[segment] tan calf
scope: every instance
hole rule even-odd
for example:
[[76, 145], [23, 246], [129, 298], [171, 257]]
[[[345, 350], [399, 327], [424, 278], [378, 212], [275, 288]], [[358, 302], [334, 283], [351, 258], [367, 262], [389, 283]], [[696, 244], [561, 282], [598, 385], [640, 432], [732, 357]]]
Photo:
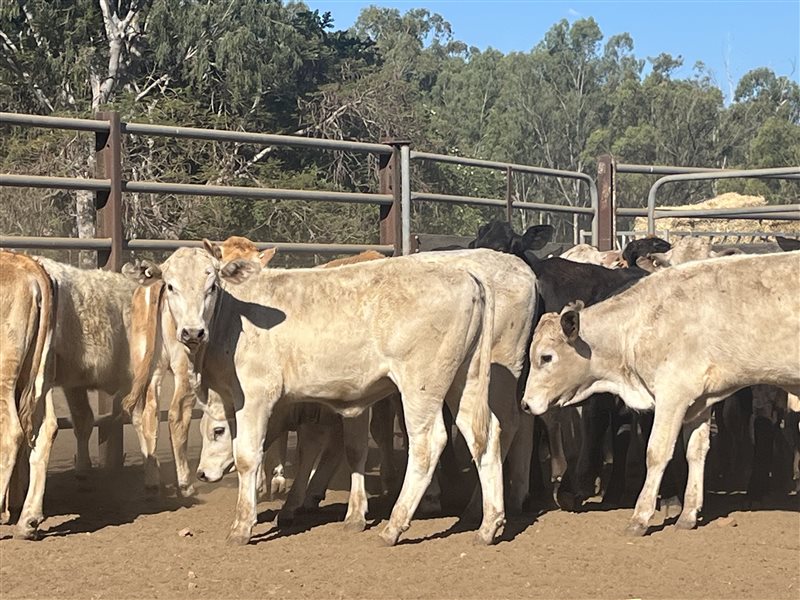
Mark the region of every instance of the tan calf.
[[38, 262], [27, 256], [0, 250], [0, 510], [5, 508], [10, 479], [22, 442], [33, 447], [29, 458], [30, 479], [24, 505], [18, 522], [16, 536], [24, 538], [34, 537], [37, 525], [43, 520], [42, 505], [50, 449], [57, 430], [57, 423], [53, 407], [52, 392], [54, 362], [52, 354], [57, 296], [53, 282]]

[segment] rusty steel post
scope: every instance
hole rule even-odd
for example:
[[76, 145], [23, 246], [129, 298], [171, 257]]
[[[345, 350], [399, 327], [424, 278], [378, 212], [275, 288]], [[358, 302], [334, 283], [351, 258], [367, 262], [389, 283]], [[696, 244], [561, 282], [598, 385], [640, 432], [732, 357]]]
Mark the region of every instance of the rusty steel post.
[[[122, 220], [122, 205], [121, 130], [119, 114], [115, 112], [100, 112], [96, 118], [106, 120], [111, 124], [108, 132], [99, 132], [95, 134], [95, 178], [111, 180], [109, 192], [102, 191], [96, 192], [96, 238], [111, 238], [111, 248], [98, 251], [97, 263], [99, 268], [116, 271], [121, 270], [123, 241]], [[101, 467], [109, 469], [120, 469], [124, 463], [123, 449], [123, 425], [121, 419], [109, 419], [98, 426], [98, 443]], [[102, 415], [110, 414], [119, 415], [121, 408], [115, 398], [103, 392], [98, 393], [98, 412]]]
[[401, 205], [400, 158], [400, 147], [411, 143], [405, 140], [388, 139], [381, 142], [392, 146], [394, 151], [390, 154], [379, 154], [379, 194], [392, 194], [393, 200], [391, 205], [380, 205], [380, 244], [394, 246], [394, 256], [402, 255]]
[[602, 251], [613, 250], [615, 245], [615, 221], [616, 215], [615, 174], [615, 161], [611, 155], [606, 154], [598, 158], [597, 184], [599, 193], [598, 210], [598, 237], [597, 248]]
[[509, 223], [513, 222], [512, 221], [513, 197], [513, 170], [509, 165], [506, 169], [506, 218]]

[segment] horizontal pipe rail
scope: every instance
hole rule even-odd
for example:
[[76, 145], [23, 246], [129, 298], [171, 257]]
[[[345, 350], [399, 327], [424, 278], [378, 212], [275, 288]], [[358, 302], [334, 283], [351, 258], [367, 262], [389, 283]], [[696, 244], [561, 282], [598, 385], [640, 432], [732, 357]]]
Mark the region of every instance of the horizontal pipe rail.
[[109, 191], [111, 186], [110, 180], [106, 179], [80, 178], [26, 175], [6, 174], [0, 174], [0, 186], [22, 187], [97, 191]]
[[111, 238], [96, 238], [88, 239], [84, 238], [52, 237], [18, 236], [0, 236], [0, 248], [29, 249], [81, 250], [106, 250], [111, 248], [112, 241]]
[[129, 181], [121, 183], [124, 192], [224, 197], [237, 197], [257, 199], [328, 201], [388, 205], [392, 204], [392, 196], [388, 194], [376, 194], [347, 192], [296, 190], [272, 188], [259, 188], [239, 186], [219, 186], [211, 185]]
[[[791, 205], [779, 205], [723, 208], [717, 209], [682, 209], [664, 207], [655, 209], [656, 218], [685, 217], [712, 218], [722, 218], [783, 219], [785, 215], [800, 215], [800, 203]], [[633, 216], [638, 217], [647, 216], [648, 212], [646, 208], [621, 208], [617, 210], [617, 216]]]
[[[667, 175], [697, 173], [706, 173], [731, 172], [727, 169], [715, 168], [693, 167], [658, 165], [648, 165], [625, 163], [616, 163], [616, 171], [619, 173]], [[793, 179], [800, 179], [800, 175], [788, 175], [780, 178]]]
[[519, 202], [515, 202], [511, 205], [515, 208], [527, 209], [545, 211], [578, 214], [585, 214], [590, 215], [594, 214], [594, 209], [589, 207], [580, 207], [565, 205], [555, 205], [543, 203]]
[[659, 179], [651, 186], [648, 196], [647, 217], [648, 221], [647, 230], [650, 235], [655, 232], [656, 208], [656, 196], [659, 189], [666, 183], [675, 182], [736, 178], [758, 178], [771, 176], [777, 178], [781, 178], [787, 175], [800, 175], [800, 167], [788, 167], [782, 168], [743, 170], [737, 170], [669, 175]]
[[[412, 200], [443, 202], [499, 207], [505, 208], [508, 204], [503, 200], [466, 196], [426, 193], [413, 193]], [[557, 205], [541, 203], [519, 202], [513, 202], [511, 207], [523, 209], [578, 214], [586, 214], [590, 215], [594, 213], [593, 209], [589, 207], [576, 207], [565, 205]]]
[[[30, 249], [81, 250], [103, 250], [111, 247], [111, 238], [82, 239], [78, 238], [51, 237], [11, 236], [0, 236], [0, 248]], [[367, 244], [328, 244], [277, 242], [255, 242], [259, 250], [275, 247], [281, 252], [291, 253], [338, 254], [355, 254], [369, 250], [373, 250], [388, 254], [392, 253], [395, 248], [391, 245]], [[123, 250], [130, 251], [173, 251], [181, 247], [202, 247], [203, 242], [199, 240], [177, 240], [134, 239], [123, 242]]]
[[129, 134], [226, 142], [249, 143], [268, 146], [275, 145], [318, 148], [322, 149], [381, 154], [392, 154], [392, 146], [383, 144], [314, 138], [290, 135], [269, 134], [174, 126], [169, 126], [135, 123], [121, 123], [122, 132]]
[[[383, 253], [392, 254], [395, 246], [389, 245], [367, 244], [325, 244], [278, 242], [255, 242], [256, 247], [260, 250], [275, 247], [280, 252], [292, 253], [339, 254], [355, 254], [369, 250], [373, 250]], [[199, 240], [167, 240], [145, 239], [133, 239], [123, 243], [123, 248], [130, 251], [172, 251], [182, 247], [203, 247], [203, 242]]]
[[109, 121], [93, 119], [85, 119], [58, 117], [0, 112], [0, 125], [28, 126], [58, 129], [73, 130], [95, 132], [106, 132], [110, 130], [110, 125]]

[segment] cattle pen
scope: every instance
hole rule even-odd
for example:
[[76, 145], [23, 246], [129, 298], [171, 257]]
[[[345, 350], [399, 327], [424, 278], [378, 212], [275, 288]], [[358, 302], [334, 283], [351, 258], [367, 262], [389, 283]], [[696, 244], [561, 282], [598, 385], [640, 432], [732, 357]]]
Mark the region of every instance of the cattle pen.
[[[473, 548], [468, 532], [452, 514], [414, 521], [409, 539], [392, 549], [378, 549], [374, 534], [387, 508], [374, 468], [368, 481], [371, 494], [368, 531], [360, 537], [339, 530], [349, 481], [340, 473], [320, 512], [283, 531], [270, 524], [281, 506], [277, 499], [262, 503], [253, 546], [234, 549], [223, 545], [224, 533], [236, 500], [235, 474], [216, 484], [199, 484], [197, 499], [145, 497], [137, 459], [126, 465], [126, 457], [138, 451], [111, 397], [99, 393], [96, 457], [102, 468], [77, 481], [72, 471], [73, 438], [61, 435], [54, 450], [55, 466], [48, 482], [48, 500], [45, 539], [36, 544], [0, 539], [0, 597], [122, 597], [217, 598], [225, 597], [372, 598], [424, 597], [471, 598], [504, 597], [660, 597], [797, 598], [800, 581], [797, 570], [800, 517], [797, 495], [742, 505], [739, 497], [714, 497], [702, 527], [691, 533], [656, 524], [654, 535], [632, 541], [619, 535], [629, 508], [613, 510], [594, 507], [577, 514], [538, 508], [522, 516], [511, 517], [497, 546]], [[123, 224], [126, 194], [141, 193], [271, 200], [358, 203], [376, 207], [377, 244], [258, 241], [258, 247], [305, 255], [354, 254], [370, 249], [395, 256], [427, 250], [449, 238], [412, 230], [412, 203], [434, 202], [497, 208], [510, 221], [513, 210], [571, 215], [576, 223], [574, 240], [585, 239], [603, 251], [619, 246], [623, 219], [646, 216], [652, 234], [659, 219], [677, 214], [657, 204], [659, 189], [674, 181], [734, 177], [800, 180], [800, 167], [741, 171], [619, 163], [608, 155], [598, 158], [596, 177], [580, 172], [417, 151], [404, 139], [362, 142], [124, 122], [117, 112], [103, 112], [90, 119], [0, 113], [0, 126], [66, 129], [94, 136], [94, 177], [67, 177], [0, 173], [0, 186], [86, 191], [95, 194], [96, 238], [0, 236], [0, 248], [95, 251], [98, 267], [118, 271], [131, 252], [170, 251], [182, 246], [201, 246], [201, 240], [125, 239]], [[125, 179], [122, 166], [123, 143], [128, 135], [309, 148], [371, 155], [376, 167], [373, 191], [341, 191], [185, 184]], [[482, 197], [414, 190], [412, 169], [426, 162], [493, 170], [506, 176], [506, 197]], [[573, 205], [527, 202], [515, 196], [513, 182], [517, 174], [564, 178], [583, 188]], [[711, 218], [800, 220], [800, 203], [777, 206], [692, 212]], [[637, 208], [616, 205], [619, 174], [647, 174], [658, 178]], [[168, 450], [158, 449], [165, 480], [175, 476]], [[199, 443], [196, 432], [189, 442], [194, 459]], [[60, 418], [59, 429], [71, 429], [70, 419]], [[9, 537], [9, 527], [0, 526], [1, 537]], [[578, 219], [589, 226], [579, 235]]]

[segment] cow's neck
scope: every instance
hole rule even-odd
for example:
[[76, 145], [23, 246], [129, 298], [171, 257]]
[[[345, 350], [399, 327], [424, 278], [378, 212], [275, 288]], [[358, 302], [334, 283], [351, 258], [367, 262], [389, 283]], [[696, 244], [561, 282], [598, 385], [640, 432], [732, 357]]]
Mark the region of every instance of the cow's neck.
[[631, 351], [632, 345], [636, 343], [635, 335], [629, 330], [631, 321], [630, 314], [624, 302], [619, 302], [619, 298], [612, 298], [602, 303], [592, 306], [581, 313], [581, 337], [591, 349], [590, 369], [595, 382], [581, 394], [586, 398], [595, 393], [610, 393], [620, 396], [627, 405], [637, 410], [651, 410], [654, 405], [654, 398], [640, 371], [633, 367]]

